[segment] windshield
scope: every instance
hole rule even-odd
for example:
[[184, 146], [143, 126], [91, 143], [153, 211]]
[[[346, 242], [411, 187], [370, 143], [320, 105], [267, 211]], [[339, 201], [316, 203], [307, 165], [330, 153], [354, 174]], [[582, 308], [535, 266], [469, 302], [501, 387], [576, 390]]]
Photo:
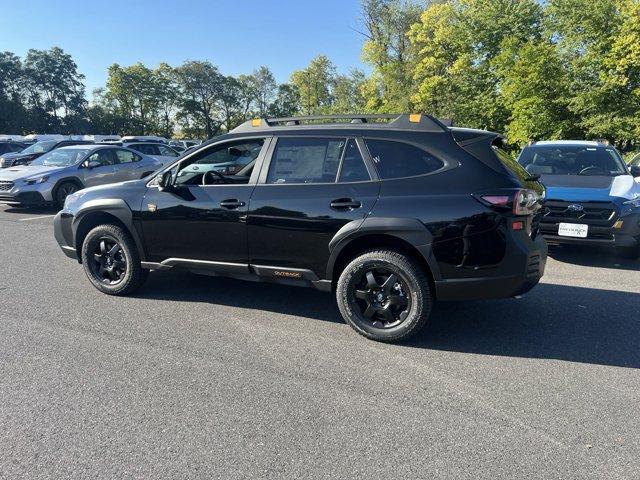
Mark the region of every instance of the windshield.
[[28, 147], [20, 152], [24, 154], [44, 153], [50, 151], [57, 143], [57, 141], [41, 141], [43, 142], [38, 142]]
[[87, 148], [63, 148], [61, 149], [57, 149], [43, 155], [32, 162], [31, 165], [56, 166], [67, 166], [75, 164], [84, 158], [91, 150]]
[[517, 161], [531, 174], [578, 175], [604, 175], [613, 176], [627, 173], [624, 163], [616, 150], [611, 147], [605, 148], [601, 147], [578, 145], [550, 145], [546, 146], [537, 146], [525, 147]]

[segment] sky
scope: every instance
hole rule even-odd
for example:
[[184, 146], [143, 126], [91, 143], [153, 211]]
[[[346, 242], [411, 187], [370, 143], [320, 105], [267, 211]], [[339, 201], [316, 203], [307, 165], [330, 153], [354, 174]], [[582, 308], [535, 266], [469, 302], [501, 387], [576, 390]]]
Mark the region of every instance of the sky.
[[364, 37], [354, 30], [361, 28], [359, 0], [196, 0], [190, 1], [144, 0], [114, 1], [86, 0], [0, 0], [0, 51], [11, 51], [22, 58], [30, 48], [43, 49], [58, 46], [74, 57], [80, 72], [86, 76], [87, 93], [105, 84], [108, 66], [116, 62], [125, 66], [140, 62], [153, 68], [163, 61], [175, 66], [186, 60], [209, 60], [228, 76], [249, 73], [262, 64], [268, 66], [280, 82], [287, 81], [292, 71], [305, 67], [315, 55], [326, 54], [342, 74], [356, 67], [366, 70], [359, 59]]

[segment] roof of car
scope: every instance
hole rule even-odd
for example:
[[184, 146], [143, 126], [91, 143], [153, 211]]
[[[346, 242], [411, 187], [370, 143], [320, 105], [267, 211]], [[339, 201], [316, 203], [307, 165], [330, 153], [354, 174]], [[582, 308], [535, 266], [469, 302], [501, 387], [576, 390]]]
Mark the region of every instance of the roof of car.
[[91, 143], [89, 144], [82, 144], [70, 145], [64, 146], [59, 148], [59, 150], [75, 149], [79, 148], [91, 150], [94, 150], [106, 147], [109, 147], [109, 145], [103, 144], [95, 144]]
[[531, 146], [547, 146], [562, 145], [585, 146], [593, 147], [604, 146], [610, 146], [606, 143], [601, 141], [577, 140], [546, 140], [534, 142]]
[[348, 115], [328, 115], [275, 118], [260, 118], [246, 121], [228, 133], [248, 133], [278, 130], [327, 129], [389, 129], [428, 132], [447, 132], [451, 121], [438, 119], [430, 115], [424, 114], [394, 114], [390, 115], [384, 114], [350, 114]]

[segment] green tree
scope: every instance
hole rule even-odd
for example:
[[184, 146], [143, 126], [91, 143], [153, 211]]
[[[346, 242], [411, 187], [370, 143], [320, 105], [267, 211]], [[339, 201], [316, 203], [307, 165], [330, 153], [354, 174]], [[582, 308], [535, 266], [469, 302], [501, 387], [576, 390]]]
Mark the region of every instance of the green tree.
[[291, 82], [296, 88], [299, 94], [301, 107], [304, 114], [309, 115], [325, 113], [330, 109], [333, 101], [331, 86], [335, 78], [336, 70], [331, 61], [325, 55], [319, 55], [313, 59], [305, 69], [294, 71], [291, 76]]
[[114, 101], [117, 109], [120, 114], [131, 120], [131, 124], [135, 126], [132, 133], [143, 135], [159, 132], [158, 123], [160, 112], [160, 89], [155, 72], [141, 63], [125, 67], [116, 64], [111, 65], [108, 70], [107, 90], [105, 96]]
[[280, 118], [293, 116], [300, 112], [301, 108], [300, 103], [300, 96], [296, 86], [292, 84], [285, 83], [278, 86], [277, 93], [275, 98], [268, 108], [268, 116], [273, 117], [280, 117]]
[[179, 110], [177, 116], [184, 130], [199, 136], [203, 135], [210, 138], [218, 133], [222, 122], [216, 115], [219, 102], [223, 91], [225, 78], [214, 65], [207, 61], [188, 61], [175, 69], [176, 78], [179, 90]]
[[547, 9], [546, 27], [549, 35], [556, 40], [559, 53], [570, 69], [571, 87], [570, 109], [577, 115], [585, 136], [592, 138], [608, 138], [624, 149], [636, 142], [640, 132], [638, 114], [639, 109], [638, 48], [640, 21], [638, 1], [633, 0], [550, 0]]
[[503, 131], [511, 115], [501, 99], [501, 76], [504, 71], [503, 65], [505, 61], [512, 63], [513, 59], [505, 58], [505, 52], [513, 56], [523, 44], [532, 41], [539, 41], [541, 33], [542, 7], [534, 0], [459, 0], [454, 2], [431, 3], [422, 14], [419, 22], [412, 26], [409, 35], [415, 55], [413, 73], [415, 89], [412, 99], [418, 110], [453, 119], [458, 123], [469, 126]]
[[538, 140], [548, 138], [564, 138], [579, 134], [576, 130], [576, 120], [569, 109], [570, 94], [568, 72], [557, 51], [555, 45], [549, 42], [529, 42], [519, 46], [514, 53], [506, 49], [502, 56], [505, 57], [500, 86], [501, 96], [506, 110], [510, 111], [510, 117], [505, 129], [510, 141], [521, 146], [531, 140]]
[[412, 110], [411, 94], [413, 87], [413, 51], [407, 34], [411, 26], [419, 20], [422, 8], [414, 2], [406, 0], [362, 0], [362, 22], [365, 29], [361, 32], [366, 38], [362, 52], [362, 59], [374, 68], [368, 86], [363, 86], [368, 95], [367, 109], [388, 112], [407, 112]]
[[176, 78], [174, 70], [171, 66], [166, 63], [161, 63], [157, 69], [155, 69], [153, 73], [155, 77], [156, 89], [158, 96], [158, 102], [160, 117], [160, 131], [163, 136], [167, 138], [172, 138], [174, 131], [174, 119], [178, 97], [176, 85]]
[[28, 106], [31, 111], [32, 124], [38, 129], [42, 129], [46, 131], [59, 131], [63, 133], [70, 133], [77, 129], [77, 120], [83, 117], [86, 104], [83, 80], [84, 76], [77, 71], [77, 66], [71, 57], [58, 47], [54, 47], [49, 50], [40, 50], [32, 49], [27, 52], [23, 67]]
[[256, 115], [262, 118], [268, 116], [269, 107], [275, 100], [278, 89], [278, 86], [275, 78], [267, 66], [261, 66], [251, 74], [250, 79], [254, 84]]
[[340, 114], [353, 113], [362, 113], [366, 111], [366, 102], [364, 86], [366, 79], [365, 74], [359, 70], [354, 70], [348, 75], [338, 75], [334, 78], [331, 86], [333, 101], [331, 108], [332, 113]]
[[93, 90], [93, 97], [87, 109], [87, 114], [90, 125], [90, 129], [89, 133], [98, 134], [123, 134], [131, 132], [136, 128], [130, 116], [123, 114], [121, 109], [119, 109], [116, 101], [110, 97], [106, 95], [106, 88], [98, 88]]
[[18, 134], [27, 128], [27, 113], [24, 103], [24, 75], [20, 59], [14, 54], [10, 52], [0, 52], [0, 132]]

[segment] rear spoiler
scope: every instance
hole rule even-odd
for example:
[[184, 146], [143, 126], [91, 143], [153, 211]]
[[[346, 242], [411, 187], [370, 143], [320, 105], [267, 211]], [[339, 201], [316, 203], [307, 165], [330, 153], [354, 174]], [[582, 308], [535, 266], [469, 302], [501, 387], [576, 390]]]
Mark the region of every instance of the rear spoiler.
[[498, 133], [479, 130], [467, 129], [452, 129], [451, 131], [454, 139], [458, 145], [470, 154], [495, 171], [502, 174], [509, 173], [509, 170], [494, 152], [492, 147], [502, 147], [506, 144], [506, 139]]

